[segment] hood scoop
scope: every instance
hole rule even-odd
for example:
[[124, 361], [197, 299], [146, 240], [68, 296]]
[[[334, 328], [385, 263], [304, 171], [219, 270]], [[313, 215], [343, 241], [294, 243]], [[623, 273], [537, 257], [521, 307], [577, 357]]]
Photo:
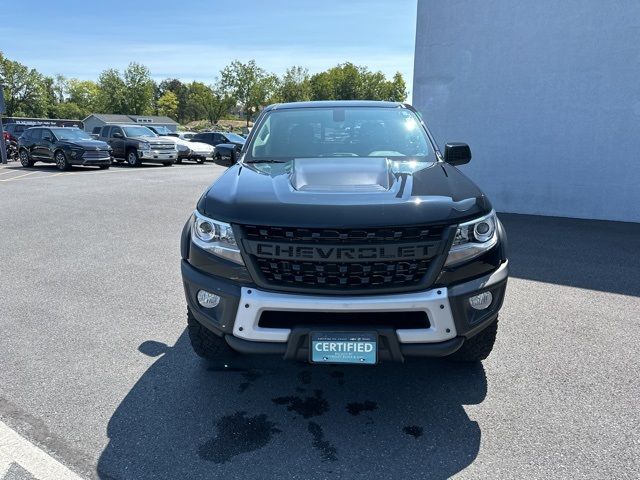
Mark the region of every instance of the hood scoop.
[[378, 157], [338, 158], [314, 158], [294, 159], [289, 181], [295, 190], [304, 192], [353, 193], [384, 192], [390, 189], [393, 179], [387, 159]]

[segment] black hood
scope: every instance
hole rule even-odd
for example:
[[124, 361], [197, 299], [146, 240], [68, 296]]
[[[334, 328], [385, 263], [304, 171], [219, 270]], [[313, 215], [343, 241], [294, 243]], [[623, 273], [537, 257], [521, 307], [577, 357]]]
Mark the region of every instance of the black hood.
[[84, 149], [89, 150], [107, 150], [109, 147], [107, 143], [102, 141], [96, 140], [61, 140], [60, 143], [62, 144], [66, 144], [70, 146], [78, 146]]
[[351, 227], [412, 225], [432, 223], [454, 223], [481, 215], [491, 209], [489, 202], [476, 185], [454, 167], [441, 162], [395, 161], [383, 158], [350, 158], [337, 158], [297, 159], [282, 163], [235, 164], [199, 199], [198, 210], [206, 216], [230, 223], [279, 226], [336, 227], [347, 225]]

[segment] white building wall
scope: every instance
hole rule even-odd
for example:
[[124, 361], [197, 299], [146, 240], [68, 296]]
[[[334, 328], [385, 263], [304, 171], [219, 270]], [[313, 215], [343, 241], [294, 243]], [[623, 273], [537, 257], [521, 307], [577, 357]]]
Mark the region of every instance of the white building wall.
[[631, 0], [541, 0], [522, 2], [503, 0], [418, 0], [413, 96], [414, 105], [420, 110], [442, 148], [447, 141], [462, 141], [470, 144], [474, 158], [469, 165], [461, 167], [489, 196], [498, 211], [640, 222], [640, 2]]

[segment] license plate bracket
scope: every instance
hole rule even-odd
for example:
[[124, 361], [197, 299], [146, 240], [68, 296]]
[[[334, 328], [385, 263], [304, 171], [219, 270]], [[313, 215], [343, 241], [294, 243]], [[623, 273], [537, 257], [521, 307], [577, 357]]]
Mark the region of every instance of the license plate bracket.
[[359, 364], [372, 365], [377, 363], [378, 358], [378, 335], [374, 332], [311, 332], [309, 335], [310, 349], [310, 363], [339, 364]]

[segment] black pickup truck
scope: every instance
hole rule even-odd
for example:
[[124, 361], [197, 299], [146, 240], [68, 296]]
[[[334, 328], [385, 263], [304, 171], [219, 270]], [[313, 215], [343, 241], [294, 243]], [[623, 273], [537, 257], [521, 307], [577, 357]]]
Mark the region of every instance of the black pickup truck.
[[160, 163], [166, 166], [171, 166], [177, 159], [177, 150], [175, 142], [160, 138], [147, 127], [138, 125], [123, 125], [106, 125], [102, 127], [98, 139], [107, 142], [111, 147], [116, 161], [126, 161], [131, 167], [137, 167], [144, 163]]
[[466, 144], [450, 143], [441, 151], [418, 113], [409, 105], [389, 102], [347, 101], [279, 104], [267, 107], [260, 115], [236, 165], [227, 170], [200, 198], [181, 235], [182, 275], [188, 308], [188, 332], [195, 352], [205, 358], [223, 361], [236, 354], [272, 354], [313, 363], [375, 364], [384, 361], [402, 361], [408, 357], [434, 356], [473, 362], [485, 359], [493, 348], [508, 275], [505, 231], [486, 195], [456, 167], [470, 162], [471, 152]]

